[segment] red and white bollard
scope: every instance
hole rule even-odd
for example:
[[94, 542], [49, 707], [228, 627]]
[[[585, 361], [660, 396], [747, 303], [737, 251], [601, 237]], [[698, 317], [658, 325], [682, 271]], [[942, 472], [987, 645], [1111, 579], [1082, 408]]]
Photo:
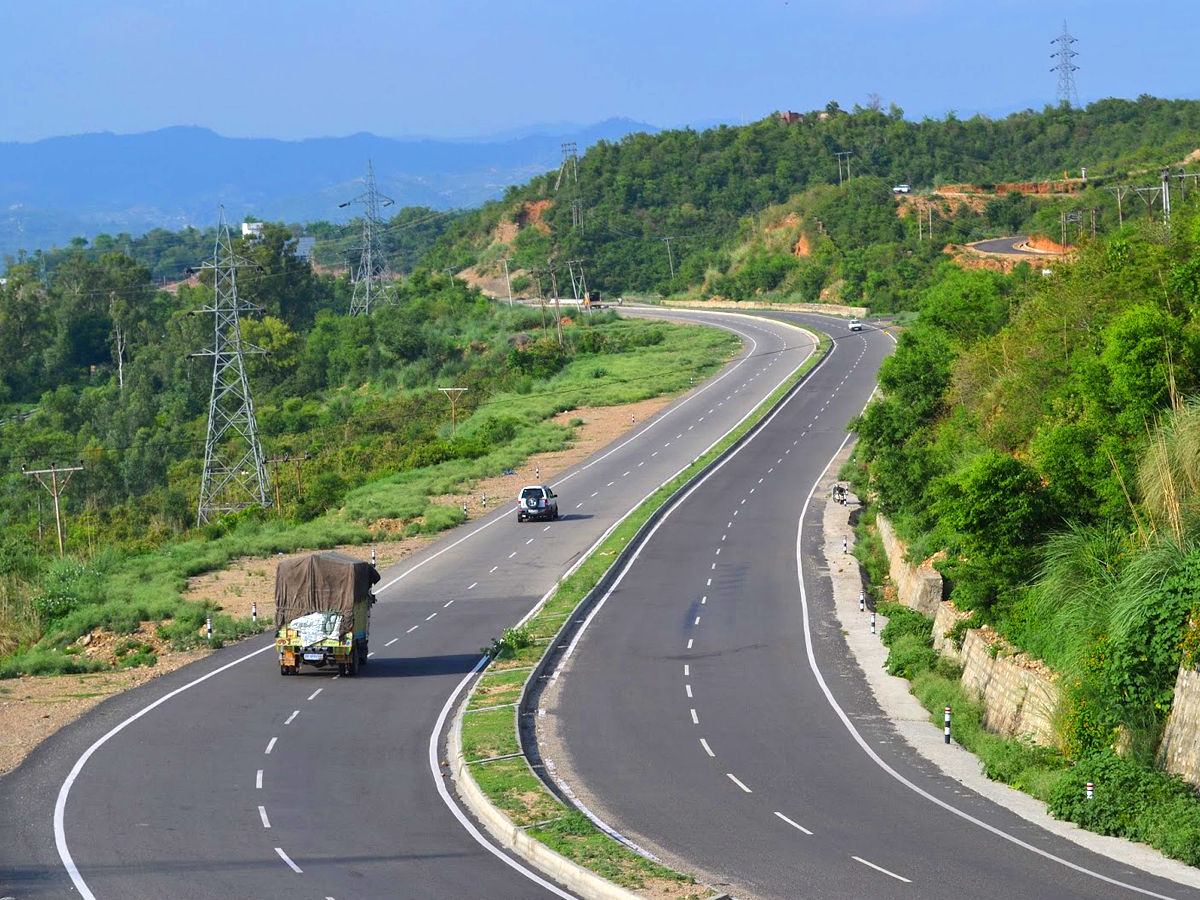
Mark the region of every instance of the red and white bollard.
[[1086, 799], [1090, 801], [1090, 800], [1094, 799], [1094, 786], [1093, 782], [1089, 781], [1085, 784]]
[[947, 745], [951, 743], [951, 707], [948, 706], [944, 708], [944, 741]]

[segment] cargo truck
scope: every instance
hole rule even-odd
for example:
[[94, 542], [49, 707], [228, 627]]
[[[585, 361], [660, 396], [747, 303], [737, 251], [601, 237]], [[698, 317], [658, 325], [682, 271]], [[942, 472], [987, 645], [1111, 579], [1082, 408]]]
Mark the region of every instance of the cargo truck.
[[275, 597], [276, 646], [281, 675], [297, 675], [302, 664], [321, 668], [337, 666], [339, 674], [354, 676], [367, 661], [370, 609], [376, 599], [370, 589], [381, 578], [373, 565], [334, 551], [324, 551], [282, 561], [277, 566]]

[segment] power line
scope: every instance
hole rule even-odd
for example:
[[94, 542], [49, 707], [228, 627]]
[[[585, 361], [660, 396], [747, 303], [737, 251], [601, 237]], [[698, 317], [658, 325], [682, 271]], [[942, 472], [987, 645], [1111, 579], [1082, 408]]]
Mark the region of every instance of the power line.
[[240, 328], [240, 313], [261, 311], [258, 307], [237, 298], [236, 273], [238, 268], [260, 268], [257, 264], [234, 255], [224, 210], [222, 205], [213, 262], [201, 266], [213, 270], [213, 300], [211, 306], [201, 308], [198, 312], [212, 312], [214, 317], [214, 342], [212, 348], [192, 355], [213, 357], [213, 372], [204, 463], [196, 523], [203, 525], [224, 514], [254, 505], [268, 507], [266, 473], [254, 409], [243, 358], [244, 352], [263, 353], [260, 349], [243, 341]]

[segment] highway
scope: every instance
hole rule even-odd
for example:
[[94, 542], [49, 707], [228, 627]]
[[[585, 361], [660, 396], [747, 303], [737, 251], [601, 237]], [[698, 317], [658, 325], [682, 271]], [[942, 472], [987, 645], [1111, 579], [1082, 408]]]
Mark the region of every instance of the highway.
[[967, 245], [978, 252], [1029, 257], [1040, 257], [1045, 258], [1054, 256], [1023, 249], [1019, 246], [1028, 240], [1028, 235], [1009, 237], [979, 241]]
[[808, 499], [846, 437], [844, 427], [871, 394], [879, 361], [889, 350], [887, 337], [870, 329], [835, 341], [835, 351], [751, 441], [683, 499], [647, 541], [582, 634], [557, 684], [542, 699], [538, 728], [551, 736], [541, 749], [548, 762], [596, 816], [635, 843], [737, 898], [949, 898], [1198, 896], [1195, 890], [1130, 869], [1040, 829], [944, 776], [901, 740], [870, 694], [833, 615], [820, 520]]
[[731, 429], [815, 350], [811, 336], [778, 322], [712, 314], [678, 314], [732, 329], [747, 341], [741, 355], [718, 374], [589, 460], [552, 480], [564, 516], [559, 522], [517, 524], [512, 505], [456, 529], [384, 574], [372, 618], [370, 663], [357, 680], [306, 669], [300, 677], [280, 678], [268, 635], [249, 640], [105, 702], [40, 746], [17, 771], [1, 779], [0, 896], [129, 898], [292, 897], [521, 898], [564, 895], [473, 834], [462, 812], [446, 799], [438, 730], [457, 690], [480, 660], [480, 649], [523, 616], [610, 524]]

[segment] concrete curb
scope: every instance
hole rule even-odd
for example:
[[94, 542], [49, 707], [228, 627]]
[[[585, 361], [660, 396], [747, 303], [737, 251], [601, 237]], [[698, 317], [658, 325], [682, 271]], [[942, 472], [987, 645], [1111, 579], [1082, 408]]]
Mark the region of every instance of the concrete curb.
[[644, 900], [640, 896], [608, 881], [570, 860], [528, 835], [488, 798], [479, 787], [461, 753], [461, 733], [462, 719], [471, 693], [467, 692], [456, 710], [448, 737], [447, 762], [460, 799], [499, 844], [538, 868], [543, 873], [571, 890], [590, 900]]

